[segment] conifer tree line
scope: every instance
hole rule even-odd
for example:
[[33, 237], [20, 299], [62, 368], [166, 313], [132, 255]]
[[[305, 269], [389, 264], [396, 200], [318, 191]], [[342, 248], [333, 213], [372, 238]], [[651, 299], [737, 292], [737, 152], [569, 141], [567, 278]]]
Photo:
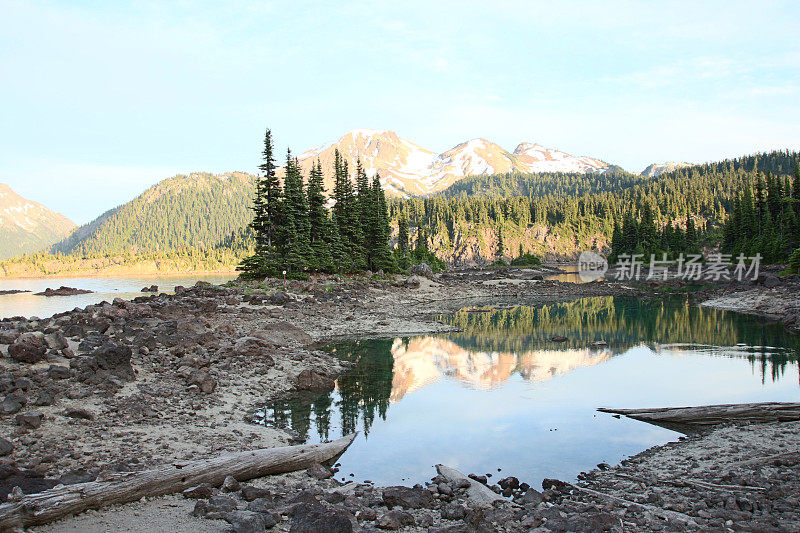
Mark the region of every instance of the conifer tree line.
[[[463, 178], [441, 193], [430, 197], [392, 200], [389, 205], [391, 221], [405, 220], [410, 228], [425, 227], [432, 248], [442, 257], [452, 256], [461, 242], [470, 236], [480, 242], [486, 232], [502, 237], [505, 250], [498, 255], [498, 248], [487, 247], [486, 260], [502, 255], [513, 259], [515, 254], [540, 253], [547, 248], [535, 237], [545, 228], [562, 239], [564, 258], [600, 243], [600, 251], [604, 251], [602, 236], [611, 247], [614, 256], [623, 253], [666, 254], [671, 258], [680, 253], [698, 253], [703, 246], [718, 246], [723, 239], [723, 230], [744, 190], [753, 188], [763, 172], [772, 175], [774, 192], [780, 180], [784, 196], [789, 190], [785, 182], [794, 182], [794, 170], [800, 161], [800, 153], [786, 150], [765, 153], [679, 169], [651, 178], [636, 176], [617, 170], [603, 174], [523, 174], [515, 173]], [[781, 253], [770, 256], [772, 261], [786, 262], [785, 252], [797, 244], [790, 240]], [[785, 208], [780, 216], [790, 218], [789, 210]], [[793, 210], [797, 217], [800, 211], [794, 203]], [[773, 192], [773, 206], [778, 196]]]
[[722, 246], [724, 250], [736, 255], [742, 253], [750, 257], [759, 252], [766, 262], [791, 263], [790, 258], [800, 256], [800, 164], [796, 164], [791, 178], [774, 175], [770, 172], [763, 174], [758, 172], [753, 188], [746, 187], [741, 195], [736, 198], [731, 214], [726, 222], [723, 233]]
[[613, 262], [619, 259], [622, 254], [629, 255], [641, 254], [646, 262], [652, 255], [658, 260], [662, 260], [665, 253], [668, 260], [676, 259], [679, 254], [696, 254], [701, 252], [699, 235], [692, 217], [686, 216], [685, 228], [668, 220], [659, 228], [654, 217], [652, 209], [648, 203], [641, 208], [638, 218], [632, 210], [625, 214], [621, 224], [615, 222], [610, 243], [611, 249], [609, 260]]
[[377, 174], [370, 181], [359, 161], [356, 170], [356, 186], [351, 179], [347, 162], [336, 150], [334, 164], [335, 184], [332, 198], [335, 202], [331, 211], [326, 208], [327, 198], [324, 190], [322, 165], [316, 161], [305, 183], [298, 160], [287, 150], [285, 173], [282, 186], [277, 174], [271, 130], [266, 130], [259, 177], [256, 182], [251, 228], [254, 234], [255, 243], [254, 252], [241, 263], [239, 270], [249, 277], [279, 276], [285, 270], [289, 276], [299, 276], [313, 272], [338, 273], [356, 273], [368, 270], [390, 272], [395, 271], [397, 266], [389, 246], [390, 231], [386, 199]]

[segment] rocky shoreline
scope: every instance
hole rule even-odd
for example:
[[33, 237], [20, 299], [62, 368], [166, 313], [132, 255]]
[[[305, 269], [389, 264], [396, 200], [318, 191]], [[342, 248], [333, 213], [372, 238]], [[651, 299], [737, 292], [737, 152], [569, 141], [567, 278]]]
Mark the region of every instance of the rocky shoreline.
[[[254, 399], [266, 399], [291, 390], [330, 390], [346, 364], [313, 346], [316, 342], [353, 335], [398, 336], [453, 330], [436, 317], [472, 305], [536, 304], [592, 296], [625, 295], [658, 297], [674, 288], [606, 282], [575, 284], [539, 280], [541, 272], [522, 270], [437, 277], [351, 278], [321, 277], [302, 282], [239, 282], [221, 287], [203, 283], [174, 292], [95, 305], [35, 321], [19, 317], [0, 321], [0, 437], [0, 490], [4, 498], [17, 485], [24, 492], [35, 492], [58, 484], [108, 478], [119, 472], [138, 471], [171, 461], [210, 458], [222, 452], [285, 445], [292, 437], [279, 430], [250, 425], [244, 418]], [[510, 497], [487, 508], [472, 504], [463, 485], [436, 478], [428, 487], [379, 489], [370, 485], [340, 485], [324, 469], [257, 480], [245, 487], [204, 488], [198, 500], [177, 495], [82, 515], [37, 529], [43, 531], [112, 530], [115, 520], [136, 530], [251, 531], [275, 521], [274, 531], [340, 531], [403, 528], [409, 531], [518, 531], [673, 530], [687, 515], [700, 526], [714, 530], [779, 530], [799, 518], [779, 502], [797, 500], [796, 464], [785, 458], [755, 466], [743, 474], [702, 470], [669, 468], [659, 454], [690, 457], [692, 443], [719, 444], [712, 462], [721, 468], [733, 453], [723, 453], [727, 445], [742, 453], [769, 455], [772, 450], [751, 448], [769, 434], [769, 445], [796, 452], [796, 424], [723, 430], [632, 458], [615, 469], [598, 469], [583, 476], [584, 487], [605, 495], [593, 496], [567, 483], [551, 480], [540, 491], [509, 478], [495, 488]], [[762, 488], [772, 485], [782, 488], [778, 497], [770, 498], [774, 491], [732, 489], [719, 508], [717, 489], [697, 489], [708, 483]], [[748, 287], [749, 291], [796, 291], [791, 282], [778, 287]], [[722, 297], [740, 287], [729, 287], [702, 295]], [[701, 484], [674, 485], [685, 474]], [[671, 509], [678, 513], [665, 518], [650, 508]]]

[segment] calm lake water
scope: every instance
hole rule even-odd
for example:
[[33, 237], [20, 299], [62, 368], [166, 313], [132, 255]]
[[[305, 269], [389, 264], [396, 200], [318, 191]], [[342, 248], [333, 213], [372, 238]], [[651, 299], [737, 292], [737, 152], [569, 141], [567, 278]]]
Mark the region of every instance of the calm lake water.
[[[358, 429], [359, 437], [341, 459], [340, 477], [383, 484], [423, 482], [435, 474], [432, 466], [441, 462], [467, 473], [492, 473], [494, 479], [510, 474], [537, 486], [545, 476], [569, 479], [601, 462], [615, 463], [648, 447], [679, 438], [678, 432], [594, 411], [599, 406], [627, 408], [743, 402], [800, 400], [798, 365], [800, 340], [773, 324], [763, 324], [742, 315], [692, 306], [682, 299], [646, 302], [633, 299], [602, 297], [549, 305], [482, 312], [460, 312], [442, 319], [463, 329], [459, 334], [342, 342], [326, 347], [357, 366], [339, 379], [333, 393], [295, 397], [269, 403], [255, 414], [256, 422], [290, 428], [309, 442], [333, 439]], [[569, 337], [561, 344], [550, 340], [555, 334]], [[589, 347], [597, 340], [607, 341], [607, 347]]]
[[[142, 293], [141, 289], [146, 286], [159, 285], [159, 292], [173, 292], [175, 286], [192, 286], [199, 280], [215, 283], [223, 283], [236, 277], [235, 273], [215, 274], [150, 275], [146, 276], [116, 277], [92, 277], [25, 279], [0, 279], [0, 290], [29, 290], [31, 293], [0, 295], [0, 318], [18, 316], [47, 318], [57, 313], [117, 298], [130, 299], [152, 293]], [[56, 288], [64, 286], [94, 291], [93, 293], [69, 296], [38, 296], [32, 293], [44, 291], [47, 287]]]

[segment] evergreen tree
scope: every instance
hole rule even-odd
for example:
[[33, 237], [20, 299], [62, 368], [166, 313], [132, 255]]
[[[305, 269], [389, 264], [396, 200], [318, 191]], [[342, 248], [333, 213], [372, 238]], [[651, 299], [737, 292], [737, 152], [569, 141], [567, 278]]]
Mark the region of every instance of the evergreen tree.
[[290, 150], [287, 155], [286, 173], [284, 183], [283, 217], [281, 231], [280, 245], [284, 265], [289, 272], [301, 272], [309, 265], [311, 259], [310, 238], [310, 229], [307, 203], [298, 161], [292, 157]]
[[699, 241], [697, 231], [693, 220], [691, 216], [687, 216], [685, 237], [685, 241], [686, 251], [689, 253], [695, 253], [699, 252]]
[[265, 134], [264, 149], [262, 153], [263, 161], [259, 167], [261, 174], [256, 181], [256, 189], [253, 209], [254, 213], [253, 219], [249, 226], [253, 230], [255, 237], [255, 250], [252, 256], [245, 259], [239, 268], [251, 276], [265, 276], [277, 270], [275, 247], [273, 241], [279, 220], [280, 202], [280, 185], [276, 175], [271, 130], [267, 129]]
[[424, 228], [420, 227], [417, 228], [417, 236], [415, 248], [415, 253], [420, 254], [429, 253], [427, 238]]
[[792, 197], [795, 202], [800, 202], [800, 163], [795, 163], [794, 170], [794, 178], [792, 190]]
[[367, 245], [367, 253], [369, 260], [369, 267], [375, 271], [382, 270], [389, 273], [396, 269], [389, 246], [390, 230], [387, 206], [384, 192], [381, 186], [379, 177], [376, 173], [370, 190], [365, 190], [364, 194], [371, 198], [367, 208], [367, 217], [369, 221]]
[[498, 240], [496, 252], [496, 257], [501, 260], [505, 252], [505, 250], [502, 233], [502, 229], [498, 229], [497, 233], [498, 237]]
[[405, 215], [401, 215], [398, 219], [398, 238], [399, 266], [404, 269], [408, 268], [409, 264], [408, 256], [409, 252], [409, 244], [408, 221]]
[[[363, 240], [361, 243], [366, 253], [369, 254], [369, 235], [373, 231], [372, 224], [374, 223], [373, 202], [372, 193], [369, 182], [362, 164], [359, 157], [356, 163], [356, 206], [359, 226]], [[369, 256], [367, 258], [369, 263]]]
[[312, 165], [309, 177], [307, 191], [309, 222], [309, 236], [312, 258], [310, 262], [311, 268], [326, 272], [332, 271], [334, 265], [331, 253], [331, 222], [325, 204], [326, 200], [324, 192], [323, 174], [320, 161]]
[[346, 251], [347, 261], [343, 268], [350, 272], [357, 272], [365, 270], [367, 266], [363, 245], [364, 240], [360, 221], [358, 204], [352, 182], [349, 176], [347, 161], [343, 159], [337, 148], [334, 154], [334, 171], [335, 175], [334, 190], [334, 213], [342, 246]]

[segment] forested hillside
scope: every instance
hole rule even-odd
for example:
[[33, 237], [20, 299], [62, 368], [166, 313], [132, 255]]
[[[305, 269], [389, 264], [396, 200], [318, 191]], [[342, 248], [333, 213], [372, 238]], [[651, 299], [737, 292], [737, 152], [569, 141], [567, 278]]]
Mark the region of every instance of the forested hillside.
[[58, 253], [89, 256], [99, 254], [142, 253], [173, 250], [210, 249], [224, 242], [247, 225], [252, 217], [251, 207], [254, 188], [254, 176], [237, 172], [218, 175], [197, 173], [186, 176], [179, 175], [158, 183], [133, 200], [106, 213], [94, 221], [78, 229], [69, 237], [53, 246], [53, 251]]
[[[388, 200], [393, 247], [400, 246], [399, 221], [403, 219], [403, 240], [408, 234], [409, 249], [417, 249], [420, 234], [423, 238], [422, 247], [450, 264], [483, 264], [528, 253], [543, 259], [570, 259], [586, 248], [609, 253], [616, 223], [618, 252], [680, 252], [689, 242], [693, 248], [706, 245], [717, 246], [723, 241], [723, 225], [738, 204], [740, 215], [726, 233], [725, 250], [744, 250], [735, 236], [748, 235], [750, 252], [764, 246], [770, 261], [781, 262], [795, 244], [800, 215], [794, 170], [800, 159], [798, 152], [778, 151], [707, 164], [680, 168], [650, 178], [618, 170], [597, 174], [558, 173], [536, 174], [509, 173], [465, 178], [436, 196]], [[53, 247], [53, 253], [90, 257], [125, 254], [168, 258], [171, 254], [192, 251], [239, 258], [253, 250], [253, 236], [246, 228], [253, 218], [254, 176], [242, 173], [215, 175], [199, 173], [171, 178], [152, 187], [130, 202], [108, 212]], [[761, 203], [756, 202], [760, 180], [764, 197]], [[766, 206], [753, 218], [756, 205]], [[691, 227], [688, 242], [686, 231], [689, 218]], [[353, 181], [357, 173], [350, 170], [348, 174]], [[304, 182], [310, 177], [300, 172]]]
[[[713, 244], [719, 242], [721, 227], [742, 191], [752, 188], [767, 173], [785, 181], [791, 176], [800, 159], [798, 152], [778, 151], [673, 170], [652, 179], [619, 172], [600, 175], [551, 174], [547, 175], [507, 174], [468, 178], [433, 197], [391, 201], [390, 207], [391, 218], [407, 217], [413, 235], [416, 227], [426, 228], [431, 248], [441, 258], [450, 263], [486, 262], [502, 257], [509, 259], [525, 251], [549, 259], [573, 257], [583, 249], [608, 250], [615, 223], [621, 225], [626, 216], [638, 221], [648, 205], [654, 224], [661, 229], [667, 222], [683, 229], [690, 216], [698, 232]], [[636, 246], [638, 237], [633, 235], [633, 241]]]

